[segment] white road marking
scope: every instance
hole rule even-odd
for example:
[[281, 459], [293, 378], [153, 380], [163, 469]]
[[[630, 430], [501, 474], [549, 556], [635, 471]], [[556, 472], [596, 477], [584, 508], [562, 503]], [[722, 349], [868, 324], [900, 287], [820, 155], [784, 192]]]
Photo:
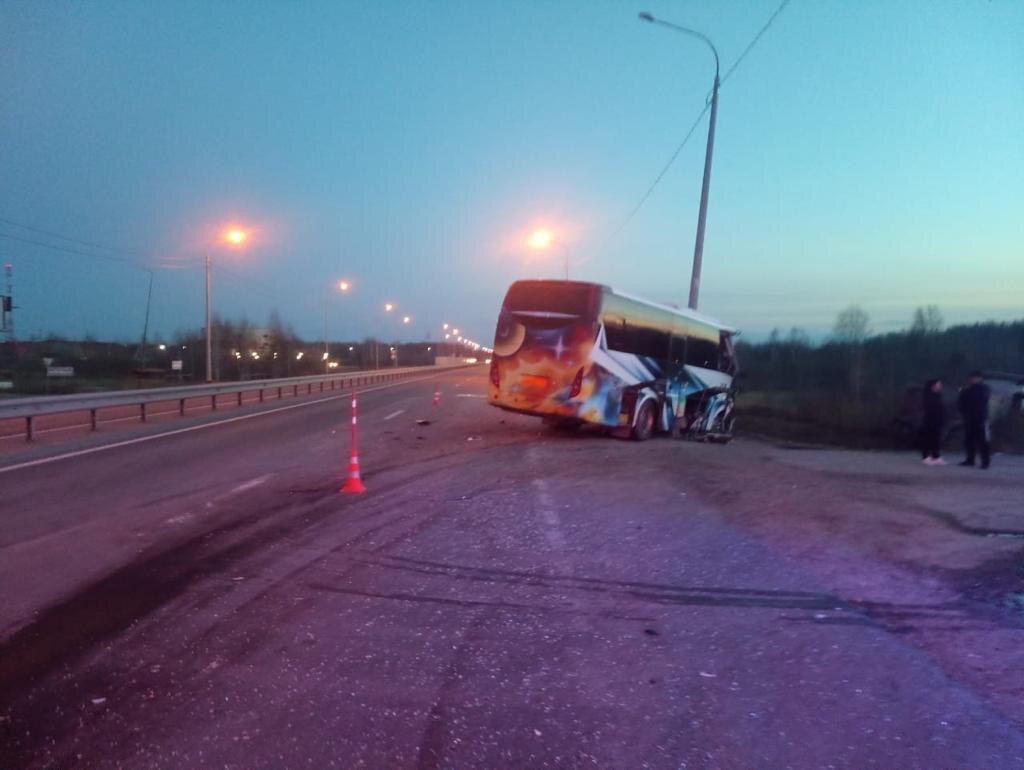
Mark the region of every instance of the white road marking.
[[533, 483], [536, 490], [541, 516], [545, 524], [544, 535], [550, 545], [560, 551], [565, 549], [565, 541], [561, 526], [561, 522], [550, 495], [546, 480], [542, 478], [534, 478]]
[[[217, 421], [135, 438], [117, 442], [10, 465], [0, 468], [0, 474], [96, 453], [125, 446], [129, 446], [181, 434], [202, 430], [221, 425], [247, 420], [266, 415], [278, 413], [341, 399], [351, 398], [351, 392], [336, 395], [244, 415], [236, 416]], [[363, 389], [358, 392], [363, 394], [396, 387], [414, 382], [432, 379], [436, 374]]]
[[486, 396], [482, 394], [469, 394], [462, 393], [458, 394], [457, 393], [457, 397], [470, 398], [486, 398]]
[[266, 474], [245, 482], [233, 488], [232, 489], [229, 494], [235, 494], [243, 492], [263, 484], [273, 475], [271, 474]]
[[405, 412], [405, 409], [400, 409], [388, 415], [383, 418], [384, 421], [388, 421], [399, 416]]

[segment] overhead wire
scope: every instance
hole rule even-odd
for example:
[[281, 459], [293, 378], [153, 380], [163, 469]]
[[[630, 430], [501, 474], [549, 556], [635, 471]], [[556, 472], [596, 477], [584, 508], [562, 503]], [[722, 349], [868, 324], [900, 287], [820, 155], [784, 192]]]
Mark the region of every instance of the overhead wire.
[[61, 246], [18, 236], [7, 233], [0, 232], [0, 238], [6, 239], [37, 246], [62, 253], [82, 256], [129, 265], [141, 270], [152, 272], [152, 268], [134, 259], [119, 256], [99, 254], [84, 251], [65, 246]]
[[[657, 175], [654, 180], [620, 224], [606, 239], [606, 244], [620, 234], [631, 222], [635, 216], [647, 201], [670, 169], [690, 139], [710, 108], [710, 101], [706, 99], [704, 107], [696, 117], [691, 126], [668, 160]], [[780, 4], [729, 68], [719, 82], [719, 90], [723, 86], [785, 8], [791, 0], [783, 0]]]

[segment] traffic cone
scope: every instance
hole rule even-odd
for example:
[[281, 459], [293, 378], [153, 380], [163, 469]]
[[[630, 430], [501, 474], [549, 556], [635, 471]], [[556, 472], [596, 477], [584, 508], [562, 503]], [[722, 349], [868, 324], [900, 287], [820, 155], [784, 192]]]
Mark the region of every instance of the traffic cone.
[[357, 445], [358, 441], [357, 396], [354, 390], [351, 403], [352, 413], [351, 446], [348, 474], [343, 485], [339, 491], [342, 493], [359, 494], [367, 491], [361, 480]]
[[441, 396], [439, 389], [435, 388], [433, 396], [433, 400], [432, 402], [435, 406], [440, 404]]

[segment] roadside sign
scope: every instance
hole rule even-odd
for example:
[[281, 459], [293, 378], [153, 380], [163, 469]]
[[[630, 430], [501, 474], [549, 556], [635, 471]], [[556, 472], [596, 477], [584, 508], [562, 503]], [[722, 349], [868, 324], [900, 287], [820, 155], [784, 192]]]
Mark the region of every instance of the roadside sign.
[[183, 360], [171, 360], [171, 371], [182, 371], [183, 367]]
[[46, 371], [47, 377], [74, 377], [74, 367], [70, 366], [48, 366]]

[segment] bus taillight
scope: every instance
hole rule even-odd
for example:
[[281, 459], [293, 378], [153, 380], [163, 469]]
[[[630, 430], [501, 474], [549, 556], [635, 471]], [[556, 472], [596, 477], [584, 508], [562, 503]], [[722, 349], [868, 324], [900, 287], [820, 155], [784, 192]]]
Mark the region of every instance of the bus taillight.
[[500, 383], [500, 379], [497, 358], [492, 358], [490, 369], [490, 383], [496, 387], [499, 387]]
[[582, 366], [577, 372], [571, 386], [569, 397], [574, 398], [580, 394], [581, 390], [584, 371]]

